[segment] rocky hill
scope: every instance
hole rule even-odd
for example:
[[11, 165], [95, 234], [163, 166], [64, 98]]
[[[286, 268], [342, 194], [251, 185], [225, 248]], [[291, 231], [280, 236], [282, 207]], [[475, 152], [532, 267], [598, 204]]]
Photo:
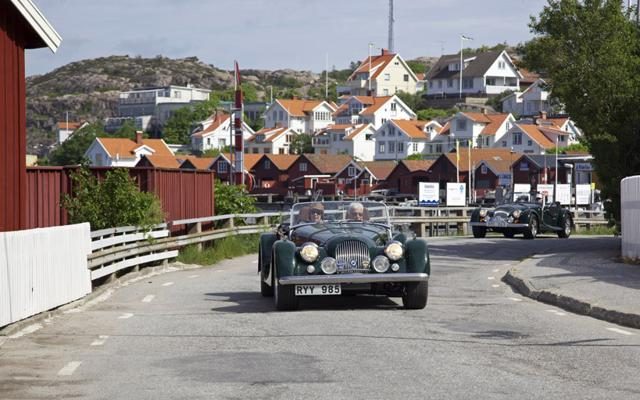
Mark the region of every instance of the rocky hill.
[[[55, 143], [55, 126], [58, 121], [64, 121], [68, 111], [70, 120], [84, 120], [92, 122], [116, 115], [118, 94], [123, 91], [144, 87], [191, 84], [196, 87], [223, 90], [233, 88], [233, 73], [202, 62], [195, 57], [180, 59], [171, 59], [163, 57], [147, 58], [123, 56], [107, 57], [73, 62], [44, 75], [31, 76], [27, 78], [27, 115], [28, 153], [45, 155]], [[287, 70], [274, 71], [256, 70], [242, 70], [243, 81], [255, 86], [257, 98], [261, 100], [270, 95], [269, 86], [273, 87], [274, 97], [282, 90], [291, 89], [301, 96], [306, 96], [312, 90], [324, 92], [324, 81], [320, 74], [307, 71]], [[335, 83], [335, 79], [330, 79], [330, 83]]]

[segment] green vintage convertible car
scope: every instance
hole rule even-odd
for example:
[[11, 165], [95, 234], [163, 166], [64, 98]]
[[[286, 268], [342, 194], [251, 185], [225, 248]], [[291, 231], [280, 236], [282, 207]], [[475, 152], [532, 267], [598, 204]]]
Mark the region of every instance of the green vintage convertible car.
[[393, 233], [386, 205], [378, 202], [337, 202], [299, 203], [292, 207], [288, 221], [280, 225], [275, 232], [262, 234], [260, 238], [258, 266], [262, 296], [274, 297], [277, 310], [293, 310], [298, 308], [299, 298], [309, 296], [336, 296], [362, 293], [381, 294], [393, 297], [401, 297], [405, 308], [412, 309], [423, 309], [427, 303], [430, 268], [429, 254], [426, 242], [418, 239], [407, 239], [405, 233]]
[[529, 200], [527, 196], [519, 198], [516, 202], [499, 205], [493, 209], [477, 208], [472, 213], [470, 223], [474, 238], [483, 238], [488, 231], [498, 232], [509, 238], [517, 234], [523, 234], [526, 239], [533, 239], [540, 233], [549, 232], [556, 233], [559, 238], [566, 238], [570, 236], [573, 225], [572, 217], [568, 209], [561, 206], [559, 202], [547, 203]]

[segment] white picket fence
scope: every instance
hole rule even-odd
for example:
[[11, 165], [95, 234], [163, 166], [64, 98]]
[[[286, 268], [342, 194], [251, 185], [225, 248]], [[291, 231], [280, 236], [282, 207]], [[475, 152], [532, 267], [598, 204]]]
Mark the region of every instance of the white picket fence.
[[640, 259], [640, 176], [625, 177], [621, 182], [621, 203], [622, 245], [622, 256], [631, 259], [636, 260]]
[[88, 223], [82, 224], [0, 233], [0, 327], [81, 298], [92, 291], [90, 273], [87, 267], [87, 257], [91, 252], [90, 227]]

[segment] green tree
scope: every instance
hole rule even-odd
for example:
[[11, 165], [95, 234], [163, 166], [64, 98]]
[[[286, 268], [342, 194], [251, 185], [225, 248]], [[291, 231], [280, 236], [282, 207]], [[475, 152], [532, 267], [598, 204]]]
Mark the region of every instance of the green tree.
[[62, 201], [63, 206], [67, 209], [71, 223], [89, 222], [92, 230], [102, 229], [121, 226], [138, 226], [146, 228], [163, 221], [164, 217], [160, 202], [156, 196], [150, 193], [140, 192], [130, 176], [127, 168], [118, 168], [108, 171], [103, 181], [98, 181], [87, 167], [83, 167], [71, 174], [71, 178], [74, 186], [74, 192], [72, 196], [64, 195]]
[[119, 138], [126, 138], [131, 139], [135, 141], [137, 128], [132, 120], [126, 120], [123, 124], [112, 136]]
[[426, 71], [426, 63], [415, 60], [410, 60], [406, 62], [408, 65], [415, 74], [421, 73], [425, 73]]
[[527, 67], [538, 71], [549, 77], [554, 96], [564, 103], [569, 114], [584, 131], [586, 142], [594, 158], [595, 169], [603, 185], [603, 194], [610, 199], [608, 210], [616, 221], [620, 221], [620, 182], [623, 177], [640, 173], [640, 136], [637, 131], [640, 124], [640, 79], [638, 73], [640, 69], [640, 44], [638, 27], [623, 10], [619, 0], [550, 0], [538, 17], [531, 20], [530, 26], [536, 37], [524, 46], [524, 60]]
[[498, 112], [502, 112], [502, 100], [506, 97], [515, 92], [512, 90], [505, 90], [499, 94], [488, 99], [485, 104], [491, 107], [496, 111]]
[[415, 153], [406, 157], [406, 160], [421, 160], [423, 159], [423, 155], [419, 153]]
[[255, 204], [255, 198], [248, 196], [245, 188], [240, 185], [229, 185], [216, 180], [215, 185], [215, 211], [217, 215], [235, 214], [252, 213], [257, 211]]
[[103, 127], [101, 123], [93, 123], [76, 131], [65, 141], [51, 152], [48, 157], [48, 164], [57, 166], [74, 165], [80, 164], [86, 161], [84, 154], [97, 136], [104, 136]]
[[[558, 150], [559, 153], [568, 152], [578, 152], [589, 153], [590, 151], [587, 145], [586, 145], [582, 143], [577, 143], [564, 147], [559, 147]], [[546, 154], [554, 154], [556, 153], [556, 149], [555, 147], [546, 150]]]
[[423, 109], [416, 112], [418, 120], [426, 121], [438, 118], [445, 118], [455, 114], [455, 111], [451, 109], [439, 109], [430, 108], [426, 109]]
[[210, 100], [198, 103], [193, 106], [186, 106], [176, 110], [172, 114], [165, 124], [163, 131], [164, 138], [168, 143], [185, 144], [190, 144], [190, 136], [193, 125], [208, 118], [214, 111], [219, 104], [219, 100], [217, 96], [213, 96]]
[[312, 139], [311, 135], [305, 134], [297, 134], [299, 135], [294, 135], [292, 141], [290, 145], [290, 151], [294, 154], [304, 154], [313, 153], [314, 149], [312, 143]]

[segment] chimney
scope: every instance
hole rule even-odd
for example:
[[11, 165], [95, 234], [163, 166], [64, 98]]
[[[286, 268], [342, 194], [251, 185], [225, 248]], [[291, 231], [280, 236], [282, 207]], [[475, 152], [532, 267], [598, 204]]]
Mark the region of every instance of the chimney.
[[546, 120], [547, 118], [547, 112], [545, 111], [541, 111], [540, 113], [540, 117], [542, 120]]
[[143, 132], [141, 131], [136, 131], [136, 140], [135, 138], [136, 144], [140, 145], [143, 144]]
[[487, 108], [485, 107], [482, 108], [482, 113], [485, 115], [487, 115]]

